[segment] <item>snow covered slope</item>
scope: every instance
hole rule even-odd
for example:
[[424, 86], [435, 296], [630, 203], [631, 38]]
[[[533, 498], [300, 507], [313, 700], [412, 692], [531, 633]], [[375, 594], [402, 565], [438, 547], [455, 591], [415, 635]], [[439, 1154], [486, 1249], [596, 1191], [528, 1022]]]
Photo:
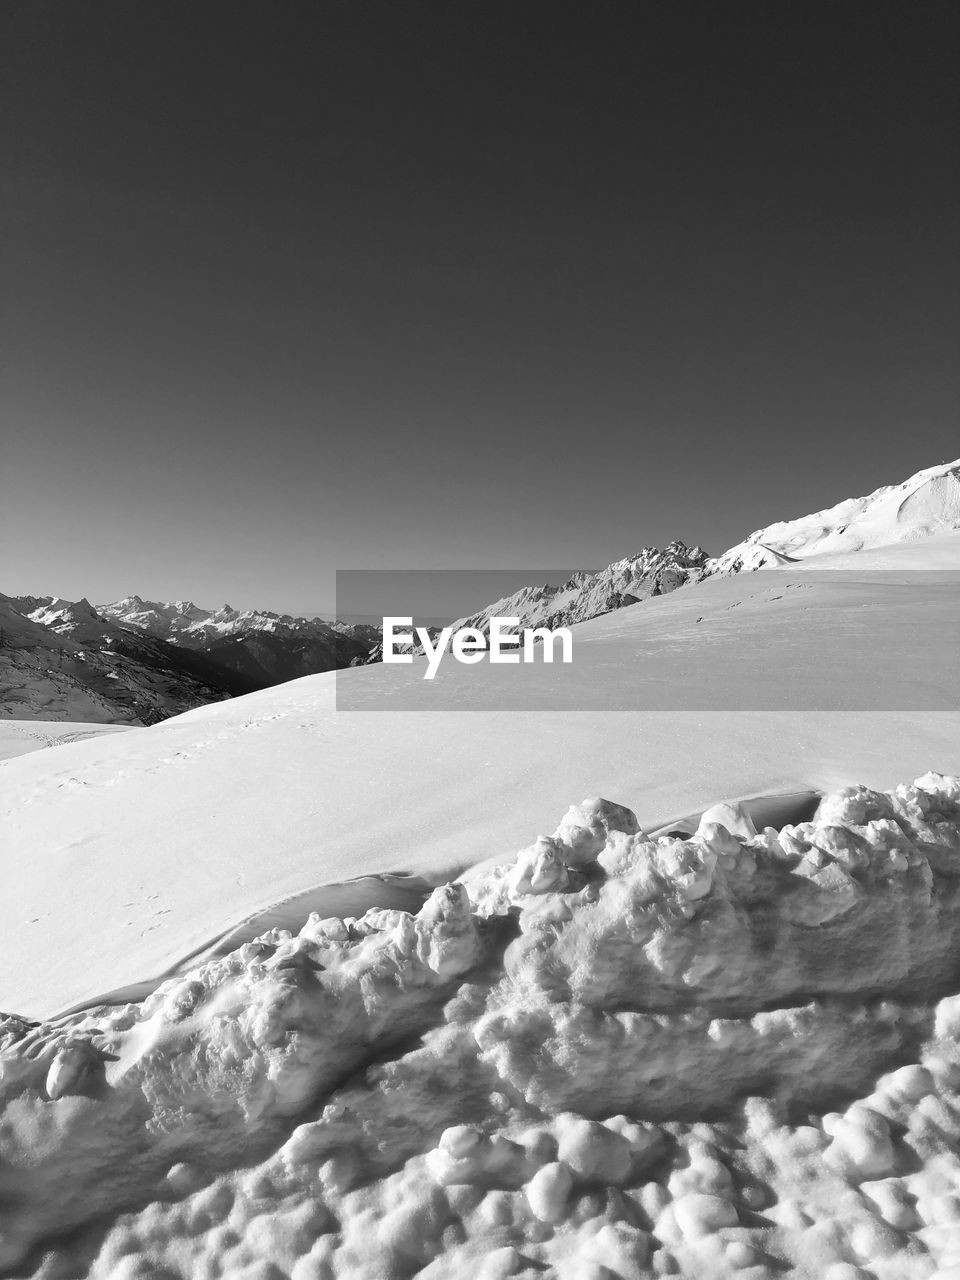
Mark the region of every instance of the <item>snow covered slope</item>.
[[[701, 808], [717, 798], [837, 786], [856, 780], [881, 788], [930, 768], [958, 771], [960, 594], [950, 582], [910, 569], [856, 575], [791, 571], [713, 579], [580, 625], [571, 667], [443, 666], [434, 682], [423, 682], [419, 665], [363, 668], [310, 678], [188, 713], [142, 732], [67, 746], [0, 765], [7, 892], [0, 898], [0, 930], [12, 943], [0, 959], [2, 1004], [24, 1013], [50, 1013], [102, 992], [157, 976], [247, 915], [320, 884], [389, 871], [411, 871], [433, 879], [518, 847], [577, 794], [608, 794], [629, 802], [646, 828]], [[958, 550], [931, 537], [922, 546], [940, 564]], [[339, 698], [368, 709], [337, 712]]]
[[960, 459], [922, 470], [900, 484], [882, 487], [866, 497], [848, 499], [826, 510], [792, 520], [779, 522], [756, 531], [707, 565], [710, 572], [718, 573], [757, 569], [797, 559], [855, 551], [922, 539], [960, 529]]
[[122, 732], [130, 726], [29, 720], [15, 720], [0, 718], [0, 761], [40, 750], [109, 733]]

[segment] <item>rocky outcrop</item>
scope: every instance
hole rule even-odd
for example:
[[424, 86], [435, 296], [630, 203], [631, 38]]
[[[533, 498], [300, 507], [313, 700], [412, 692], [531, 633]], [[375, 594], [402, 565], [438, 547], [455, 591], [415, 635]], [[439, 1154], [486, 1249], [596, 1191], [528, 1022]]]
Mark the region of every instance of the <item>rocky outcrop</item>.
[[[559, 587], [548, 584], [527, 587], [455, 622], [454, 629], [472, 627], [487, 635], [491, 617], [518, 617], [520, 628], [569, 626], [674, 590], [703, 576], [708, 557], [701, 547], [688, 548], [680, 539], [669, 542], [663, 549], [648, 547], [597, 572], [578, 571]], [[371, 654], [369, 661], [381, 660]]]

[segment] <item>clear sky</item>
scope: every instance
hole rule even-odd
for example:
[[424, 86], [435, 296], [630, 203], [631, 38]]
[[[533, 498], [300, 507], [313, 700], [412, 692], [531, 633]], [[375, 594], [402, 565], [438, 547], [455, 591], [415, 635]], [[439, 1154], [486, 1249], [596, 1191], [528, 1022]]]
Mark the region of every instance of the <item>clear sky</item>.
[[2, 591], [111, 599], [127, 594], [311, 613], [330, 607], [334, 569], [594, 565], [679, 536], [716, 553], [770, 520], [806, 513], [960, 454], [957, 375], [960, 224], [957, 131], [960, 8], [950, 0], [697, 0], [408, 0], [227, 0], [5, 0], [0, 7], [2, 162]]

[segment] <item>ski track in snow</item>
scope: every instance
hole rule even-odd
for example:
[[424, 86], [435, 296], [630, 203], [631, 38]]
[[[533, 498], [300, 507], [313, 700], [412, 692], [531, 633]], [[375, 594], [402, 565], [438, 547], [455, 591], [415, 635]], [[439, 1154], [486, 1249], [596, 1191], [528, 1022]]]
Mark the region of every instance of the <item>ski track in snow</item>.
[[97, 724], [86, 724], [69, 721], [58, 722], [37, 720], [21, 720], [0, 718], [0, 763], [5, 760], [39, 750], [85, 740], [107, 734], [126, 731], [128, 726]]

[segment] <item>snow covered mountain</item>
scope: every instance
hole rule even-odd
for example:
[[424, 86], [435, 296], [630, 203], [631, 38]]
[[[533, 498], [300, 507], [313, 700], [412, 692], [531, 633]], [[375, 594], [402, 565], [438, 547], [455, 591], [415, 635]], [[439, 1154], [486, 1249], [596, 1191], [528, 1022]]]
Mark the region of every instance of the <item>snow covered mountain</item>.
[[144, 725], [229, 696], [250, 692], [258, 685], [205, 657], [102, 619], [87, 601], [73, 602], [51, 597], [0, 597], [0, 716], [18, 720], [32, 719]]
[[490, 617], [520, 617], [520, 628], [541, 626], [554, 627], [579, 623], [651, 597], [665, 594], [701, 577], [708, 556], [700, 547], [689, 550], [681, 540], [674, 540], [663, 549], [648, 547], [611, 565], [597, 573], [577, 572], [562, 586], [531, 586], [498, 601], [455, 623], [455, 628], [474, 627], [487, 635]]
[[75, 602], [58, 597], [25, 597], [16, 599], [16, 603], [31, 620], [61, 635], [66, 635], [80, 643], [101, 645], [116, 636], [117, 629], [115, 625], [106, 621], [85, 598]]
[[[563, 586], [530, 586], [456, 621], [455, 628], [471, 626], [487, 634], [490, 616], [519, 617], [520, 627], [572, 625], [668, 592], [710, 576], [747, 572], [816, 556], [849, 553], [916, 540], [960, 529], [960, 464], [960, 460], [922, 470], [901, 484], [883, 487], [865, 497], [848, 499], [824, 511], [778, 523], [757, 531], [716, 558], [709, 558], [699, 546], [689, 550], [681, 540], [672, 541], [662, 550], [647, 547], [597, 573], [577, 572]], [[380, 661], [379, 650], [370, 659]]]
[[205, 610], [186, 600], [169, 603], [144, 600], [135, 595], [100, 607], [99, 613], [125, 627], [133, 627], [187, 648], [201, 651], [217, 663], [256, 682], [258, 687], [346, 666], [354, 659], [364, 658], [380, 638], [379, 628], [368, 625], [310, 619], [254, 610], [236, 610], [226, 603], [220, 610]]
[[864, 497], [847, 499], [830, 508], [799, 518], [775, 523], [754, 533], [707, 564], [708, 573], [726, 573], [752, 570], [816, 556], [855, 552], [960, 530], [960, 459], [922, 470], [900, 484], [882, 487]]

